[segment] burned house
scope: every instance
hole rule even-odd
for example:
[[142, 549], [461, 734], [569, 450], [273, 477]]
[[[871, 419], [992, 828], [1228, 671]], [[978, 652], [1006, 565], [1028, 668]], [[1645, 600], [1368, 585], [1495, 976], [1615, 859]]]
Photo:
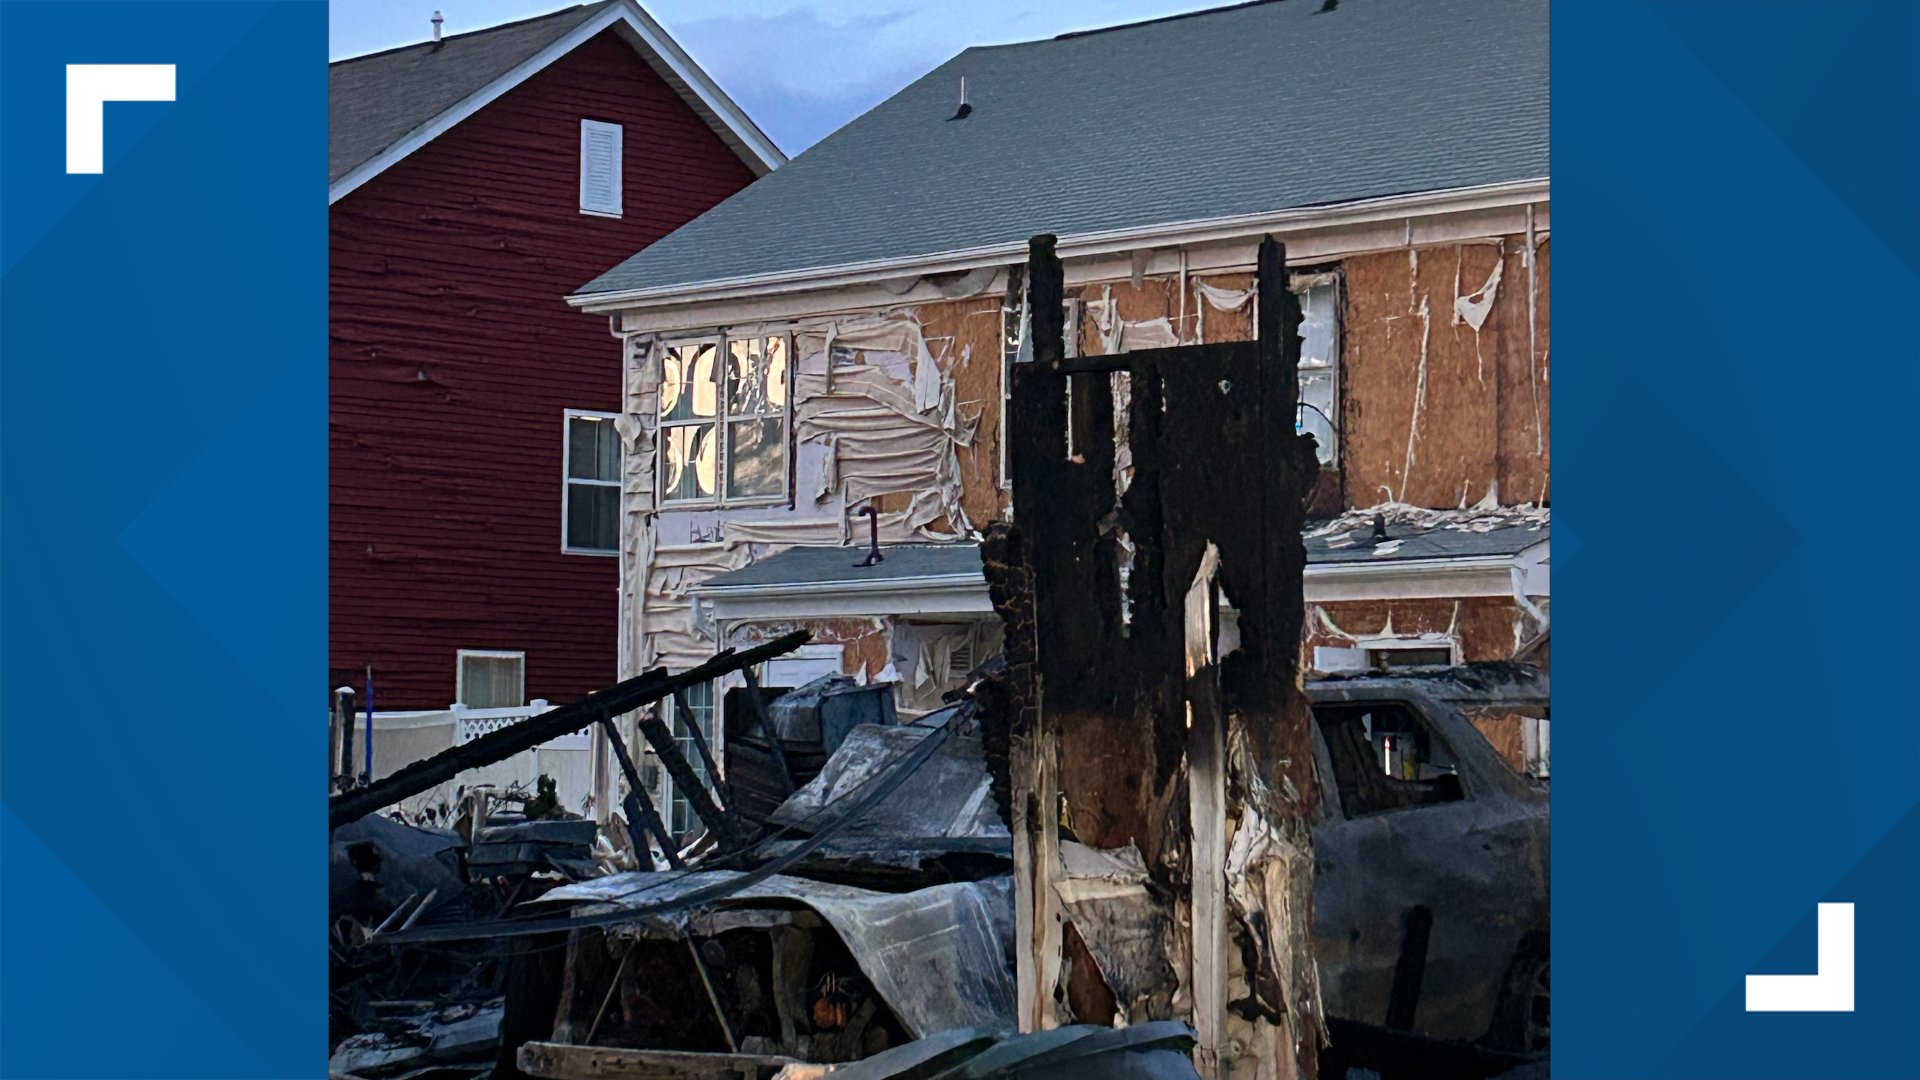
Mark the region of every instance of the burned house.
[[[1523, 842], [1545, 805], [1522, 774], [1544, 770], [1544, 696], [1466, 706], [1434, 693], [1435, 715], [1394, 706], [1348, 714], [1302, 689], [1311, 668], [1357, 680], [1544, 652], [1550, 611], [1547, 8], [1538, 0], [1317, 5], [1277, 0], [1030, 43], [967, 50], [803, 155], [567, 297], [583, 313], [611, 318], [621, 367], [618, 657], [621, 677], [688, 669], [804, 631], [807, 643], [594, 719], [590, 754], [595, 815], [630, 844], [631, 875], [656, 874], [655, 859], [746, 875], [670, 901], [685, 907], [733, 888], [837, 930], [823, 883], [895, 896], [938, 872], [972, 885], [1011, 870], [1008, 1024], [1030, 1032], [1084, 1025], [1192, 1023], [1205, 1075], [1290, 1077], [1312, 1068], [1331, 1001], [1359, 1020], [1433, 1038], [1499, 1031], [1546, 969], [1518, 940], [1473, 1004], [1420, 993], [1423, 970], [1445, 971], [1455, 940], [1416, 917], [1439, 901], [1356, 921], [1353, 970], [1317, 968], [1315, 849], [1331, 819], [1429, 804], [1455, 817], [1509, 804]], [[866, 732], [948, 726], [961, 700], [978, 709], [979, 768], [917, 778], [927, 802], [966, 804], [935, 836], [779, 838], [797, 827], [780, 817]], [[738, 1048], [726, 1003], [757, 999], [761, 1038], [795, 1048], [768, 988], [695, 986], [702, 957], [679, 926], [604, 934], [594, 964], [673, 940], [686, 999], [714, 998], [715, 1036]], [[661, 909], [617, 891], [680, 889], [634, 877], [555, 892], [552, 926], [639, 926]], [[1544, 889], [1544, 859], [1531, 861], [1498, 917], [1525, 935]], [[600, 1000], [644, 1011], [610, 966], [593, 977]], [[1493, 750], [1446, 757], [1430, 748], [1475, 728]], [[916, 1033], [902, 1001], [884, 1001], [898, 1036]], [[997, 864], [951, 872], [969, 851]]]
[[[1009, 374], [1033, 355], [1026, 241], [1039, 232], [1058, 236], [1066, 355], [1087, 357], [1254, 337], [1256, 243], [1269, 233], [1285, 244], [1288, 284], [1301, 309], [1296, 431], [1314, 435], [1319, 466], [1305, 531], [1303, 657], [1337, 670], [1500, 659], [1541, 642], [1550, 612], [1549, 198], [1545, 4], [1370, 2], [1327, 10], [1296, 1], [1249, 5], [1043, 41], [965, 51], [773, 174], [577, 291], [568, 302], [614, 321], [625, 373], [619, 645], [622, 676], [662, 663], [676, 668], [798, 626], [813, 633], [808, 649], [761, 672], [763, 686], [789, 688], [830, 673], [892, 684], [902, 714], [924, 713], [1003, 645], [976, 547], [991, 525], [1052, 509], [1015, 505], [1009, 458]], [[676, 731], [702, 726], [723, 763], [734, 677], [665, 708]], [[608, 809], [616, 768], [602, 751], [595, 776]], [[642, 762], [667, 805], [677, 798], [656, 764]], [[1111, 469], [1122, 488], [1134, 472], [1123, 446]]]

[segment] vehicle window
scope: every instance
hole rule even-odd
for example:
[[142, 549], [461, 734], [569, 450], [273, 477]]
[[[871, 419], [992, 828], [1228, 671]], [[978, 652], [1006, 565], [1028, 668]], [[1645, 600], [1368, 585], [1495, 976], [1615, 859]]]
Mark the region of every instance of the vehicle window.
[[1412, 706], [1401, 703], [1371, 703], [1360, 705], [1315, 706], [1314, 713], [1328, 750], [1343, 812], [1347, 818], [1464, 799], [1456, 761], [1448, 747]]

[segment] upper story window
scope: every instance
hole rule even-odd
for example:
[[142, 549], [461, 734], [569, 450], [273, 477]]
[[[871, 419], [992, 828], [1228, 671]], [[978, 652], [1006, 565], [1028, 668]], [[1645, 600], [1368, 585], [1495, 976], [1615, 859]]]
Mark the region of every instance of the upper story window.
[[571, 553], [616, 554], [619, 540], [620, 450], [618, 434], [610, 414], [568, 410], [565, 416], [564, 550]]
[[768, 502], [784, 500], [788, 489], [788, 428], [790, 416], [791, 342], [786, 336], [758, 336], [674, 345], [663, 351], [659, 408], [661, 449], [659, 475], [661, 503], [716, 503]]
[[620, 217], [622, 213], [622, 146], [623, 130], [621, 125], [583, 119], [581, 125], [580, 182], [580, 213], [598, 216]]
[[1329, 468], [1339, 460], [1339, 434], [1337, 427], [1339, 404], [1338, 276], [1330, 273], [1296, 276], [1290, 284], [1300, 303], [1303, 317], [1300, 329], [1302, 341], [1298, 371], [1299, 401], [1296, 430], [1315, 435], [1319, 462]]

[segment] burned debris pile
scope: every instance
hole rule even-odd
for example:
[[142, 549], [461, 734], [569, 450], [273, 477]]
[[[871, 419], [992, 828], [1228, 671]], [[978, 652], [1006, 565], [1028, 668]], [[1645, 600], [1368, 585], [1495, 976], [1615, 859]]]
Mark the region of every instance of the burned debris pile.
[[[608, 874], [610, 842], [594, 821], [556, 812], [538, 819], [480, 795], [463, 802], [457, 830], [423, 829], [373, 814], [335, 827], [333, 1074], [340, 1078], [687, 1076], [891, 1076], [1106, 1075], [1085, 1070], [1121, 1057], [1159, 1063], [1138, 1076], [1192, 1076], [1185, 1025], [1151, 1027], [1109, 1047], [1079, 1028], [1033, 1044], [1017, 1039], [1012, 839], [987, 765], [980, 699], [962, 690], [938, 711], [902, 723], [887, 688], [827, 677], [752, 708], [753, 724], [729, 737], [732, 768], [697, 810], [714, 842], [677, 851], [646, 831], [618, 839], [629, 868]], [[739, 748], [758, 742], [759, 761]], [[751, 811], [755, 794], [772, 805]]]

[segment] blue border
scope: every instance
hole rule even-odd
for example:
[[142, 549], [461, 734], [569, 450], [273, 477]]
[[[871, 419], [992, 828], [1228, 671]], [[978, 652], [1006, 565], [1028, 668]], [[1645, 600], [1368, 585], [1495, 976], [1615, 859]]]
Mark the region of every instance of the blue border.
[[[0, 257], [0, 853], [0, 1075], [7, 1077], [311, 1077], [325, 1074], [323, 788], [325, 646], [326, 4], [235, 3], [0, 3]], [[65, 174], [65, 64], [175, 64], [175, 102], [107, 104], [104, 174]]]
[[[1910, 1077], [1920, 1074], [1920, 827], [1920, 728], [1914, 696], [1920, 431], [1920, 4], [1900, 3], [1560, 3], [1553, 7], [1557, 592], [1554, 881], [1555, 1077]], [[1816, 903], [1856, 904], [1856, 1012], [1819, 1014], [1745, 1013], [1745, 975], [1814, 973]]]

